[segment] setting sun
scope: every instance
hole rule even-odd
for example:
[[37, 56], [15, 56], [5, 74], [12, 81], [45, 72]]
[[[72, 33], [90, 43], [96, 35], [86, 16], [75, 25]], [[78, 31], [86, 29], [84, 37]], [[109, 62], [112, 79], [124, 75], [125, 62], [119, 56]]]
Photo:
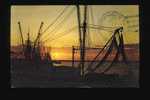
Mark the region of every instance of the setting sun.
[[59, 52], [53, 52], [51, 53], [52, 59], [57, 59], [61, 57], [59, 56], [61, 56]]

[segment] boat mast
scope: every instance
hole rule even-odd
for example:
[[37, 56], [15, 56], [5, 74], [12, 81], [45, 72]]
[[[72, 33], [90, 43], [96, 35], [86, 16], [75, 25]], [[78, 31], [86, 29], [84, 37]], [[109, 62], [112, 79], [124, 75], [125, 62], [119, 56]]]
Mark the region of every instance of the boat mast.
[[82, 77], [82, 68], [81, 64], [82, 58], [81, 60], [82, 52], [82, 44], [81, 33], [82, 35], [81, 30], [81, 26], [80, 13], [79, 1], [77, 0], [77, 5], [76, 3], [77, 11], [77, 16], [78, 24], [79, 38], [79, 42], [80, 56], [80, 65], [79, 63], [80, 70], [80, 74]]
[[34, 50], [37, 44], [38, 43], [39, 43], [40, 38], [41, 34], [41, 30], [43, 25], [43, 22], [41, 22], [40, 28], [39, 28], [37, 37], [36, 38], [34, 42], [34, 47], [33, 45]]
[[19, 20], [18, 25], [19, 25], [19, 29], [21, 37], [21, 38], [23, 49], [24, 52], [24, 41], [22, 31], [21, 24]]
[[[79, 66], [81, 70], [80, 73], [81, 77], [85, 76], [84, 75], [84, 69], [85, 55], [85, 41], [86, 37], [85, 39], [86, 34], [87, 20], [87, 7], [85, 4], [84, 9], [84, 19], [83, 26], [81, 27], [81, 18], [80, 20], [81, 16], [80, 18], [80, 12], [79, 1], [77, 0], [77, 6], [76, 4], [77, 8], [77, 15], [78, 21], [79, 35], [79, 39], [80, 45], [79, 43], [80, 51], [80, 66]], [[83, 29], [83, 30], [81, 33], [81, 28], [84, 28]]]
[[84, 70], [85, 64], [84, 66], [85, 62], [85, 44], [86, 34], [87, 30], [86, 32], [87, 26], [87, 5], [85, 5], [84, 8], [84, 16], [83, 29], [83, 39], [82, 52], [82, 74], [84, 77]]

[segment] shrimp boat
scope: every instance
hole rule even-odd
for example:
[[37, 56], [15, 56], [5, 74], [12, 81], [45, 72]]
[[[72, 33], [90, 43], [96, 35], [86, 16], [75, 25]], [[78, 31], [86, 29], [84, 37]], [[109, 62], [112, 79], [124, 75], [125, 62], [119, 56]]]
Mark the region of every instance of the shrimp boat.
[[[20, 22], [18, 22], [21, 36], [22, 42], [22, 44], [20, 48], [22, 48], [22, 50], [18, 55], [23, 57], [17, 58], [18, 57], [11, 58], [11, 65], [12, 81], [18, 80], [22, 81], [20, 80], [47, 80], [45, 81], [51, 80], [55, 80], [58, 78], [60, 79], [61, 77], [65, 79], [65, 78], [69, 77], [69, 79], [74, 78], [76, 73], [77, 76], [79, 71], [77, 68], [58, 66], [60, 67], [54, 66], [60, 63], [59, 61], [53, 61], [51, 58], [50, 52], [49, 54], [50, 49], [46, 50], [43, 46], [40, 40], [40, 31], [43, 25], [43, 22], [41, 23], [39, 31], [37, 37], [33, 43], [30, 38], [30, 34], [28, 31], [28, 37], [24, 44], [24, 38], [22, 37], [22, 33], [21, 26]], [[13, 54], [15, 54], [15, 52], [10, 52]]]
[[[28, 31], [28, 37], [24, 44], [24, 39], [22, 33], [21, 25], [19, 21], [18, 23], [20, 32], [20, 36], [22, 41], [22, 50], [20, 53], [21, 56], [22, 54], [22, 58], [11, 58], [11, 77], [12, 83], [27, 81], [47, 81], [47, 82], [57, 80], [77, 81], [86, 80], [84, 81], [93, 80], [97, 81], [100, 80], [102, 81], [107, 80], [116, 80], [120, 79], [119, 75], [112, 73], [114, 74], [106, 74], [112, 66], [119, 59], [119, 55], [121, 55], [124, 62], [125, 63], [127, 64], [127, 59], [124, 51], [124, 47], [123, 32], [123, 27], [119, 27], [115, 28], [110, 38], [104, 46], [105, 47], [101, 48], [99, 53], [98, 54], [91, 62], [88, 66], [85, 66], [85, 50], [87, 49], [85, 45], [86, 43], [85, 39], [86, 37], [87, 27], [90, 27], [87, 22], [86, 14], [87, 10], [87, 5], [84, 6], [84, 19], [83, 23], [81, 23], [80, 18], [80, 8], [78, 3], [77, 6], [77, 11], [79, 36], [80, 44], [78, 49], [80, 52], [80, 62], [78, 67], [74, 67], [60, 66], [59, 67], [55, 66], [57, 62], [52, 60], [50, 53], [47, 53], [51, 50], [42, 50], [43, 45], [41, 41], [40, 42], [41, 32], [42, 34], [41, 29], [43, 25], [43, 22], [41, 22], [37, 37], [33, 43], [30, 39], [30, 34]], [[109, 65], [99, 73], [96, 73], [96, 70], [102, 66], [105, 62], [106, 58], [111, 54], [113, 50], [116, 50], [115, 56]], [[99, 60], [98, 64], [94, 65], [94, 62], [97, 58], [105, 49], [105, 53], [103, 57]], [[74, 64], [74, 59], [72, 61]]]

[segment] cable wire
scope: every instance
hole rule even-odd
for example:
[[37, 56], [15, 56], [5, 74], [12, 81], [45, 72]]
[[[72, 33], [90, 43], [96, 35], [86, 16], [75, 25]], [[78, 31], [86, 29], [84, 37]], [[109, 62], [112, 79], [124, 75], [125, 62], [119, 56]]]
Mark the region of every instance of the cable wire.
[[57, 20], [61, 17], [68, 8], [70, 6], [66, 6], [56, 18], [57, 19], [53, 20], [53, 22], [49, 25], [48, 26], [42, 33], [45, 33], [51, 26], [55, 24]]
[[[55, 36], [57, 32], [60, 28], [63, 28], [60, 26], [64, 25], [64, 21], [68, 19], [70, 17], [74, 10], [74, 7], [66, 16], [62, 21], [58, 24], [57, 25], [52, 31], [47, 34], [48, 35], [54, 32], [55, 32]], [[44, 41], [48, 39], [50, 37], [48, 36], [44, 36], [48, 38], [44, 40]], [[54, 34], [53, 35], [54, 37]]]

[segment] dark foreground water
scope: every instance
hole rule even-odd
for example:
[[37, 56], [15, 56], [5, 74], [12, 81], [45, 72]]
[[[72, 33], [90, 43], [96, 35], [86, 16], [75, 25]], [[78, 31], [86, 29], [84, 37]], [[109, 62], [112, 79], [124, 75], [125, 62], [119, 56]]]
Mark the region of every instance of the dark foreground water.
[[[81, 79], [79, 75], [78, 71], [74, 73], [74, 71], [70, 72], [72, 71], [67, 72], [69, 67], [71, 68], [72, 62], [68, 61], [62, 61], [61, 64], [56, 65], [58, 66], [58, 70], [56, 71], [55, 69], [55, 72], [47, 71], [46, 69], [46, 72], [41, 70], [31, 70], [25, 71], [21, 69], [15, 69], [15, 65], [12, 71], [11, 69], [11, 87], [13, 88], [17, 88], [21, 87], [25, 88], [29, 87], [36, 88], [121, 88], [132, 87], [136, 88], [139, 87], [139, 63], [137, 62], [133, 62], [128, 65], [128, 66], [122, 63], [117, 63], [106, 73], [109, 74], [117, 74], [120, 76], [116, 78], [114, 77], [108, 78], [104, 78], [98, 75], [95, 77], [95, 76], [89, 79]], [[97, 70], [96, 73], [99, 73], [106, 68], [103, 66]], [[77, 67], [79, 63], [79, 62], [75, 62], [74, 66]], [[86, 62], [84, 66], [88, 66], [90, 62]], [[61, 66], [66, 66], [63, 70], [61, 67]], [[96, 65], [98, 62], [93, 63]], [[60, 72], [59, 70], [60, 68], [61, 70]], [[109, 63], [108, 61], [107, 64]], [[63, 76], [64, 74], [64, 78]], [[128, 77], [125, 77], [126, 76]]]

